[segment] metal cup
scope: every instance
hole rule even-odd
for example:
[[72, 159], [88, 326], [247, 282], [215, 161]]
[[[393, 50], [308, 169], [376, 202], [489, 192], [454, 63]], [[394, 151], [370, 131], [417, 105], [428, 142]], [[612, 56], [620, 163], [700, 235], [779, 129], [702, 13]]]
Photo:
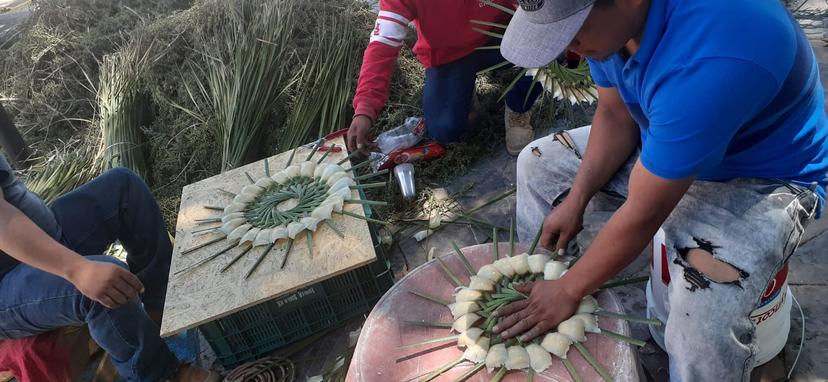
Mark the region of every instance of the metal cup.
[[414, 178], [414, 166], [410, 163], [404, 163], [397, 165], [394, 169], [394, 174], [400, 186], [401, 192], [405, 199], [413, 199], [416, 195], [416, 190]]

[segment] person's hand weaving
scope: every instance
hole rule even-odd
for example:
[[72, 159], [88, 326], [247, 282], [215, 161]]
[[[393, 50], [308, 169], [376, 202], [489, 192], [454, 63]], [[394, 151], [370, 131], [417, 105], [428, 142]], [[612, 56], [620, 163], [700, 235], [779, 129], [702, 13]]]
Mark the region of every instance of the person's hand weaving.
[[582, 230], [585, 203], [579, 203], [571, 199], [567, 198], [559, 205], [554, 208], [547, 215], [544, 220], [542, 233], [540, 239], [540, 244], [546, 248], [561, 255], [563, 251], [567, 248], [568, 243]]
[[366, 156], [375, 148], [375, 144], [370, 139], [373, 121], [365, 115], [358, 115], [353, 118], [347, 134], [347, 142], [348, 150], [352, 152], [357, 150], [360, 151], [361, 155]]
[[528, 299], [512, 303], [496, 311], [494, 315], [504, 319], [493, 328], [495, 334], [499, 334], [504, 338], [510, 338], [521, 334], [520, 341], [527, 341], [551, 331], [561, 322], [572, 316], [578, 308], [581, 297], [567, 292], [564, 281], [558, 280], [540, 281], [514, 286], [517, 291], [529, 295]]

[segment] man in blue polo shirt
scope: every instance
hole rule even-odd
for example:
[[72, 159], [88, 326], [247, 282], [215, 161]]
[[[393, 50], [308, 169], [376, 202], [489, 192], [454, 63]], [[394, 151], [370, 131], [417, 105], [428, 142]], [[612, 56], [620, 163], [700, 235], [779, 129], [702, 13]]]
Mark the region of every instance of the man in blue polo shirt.
[[537, 282], [521, 288], [531, 296], [498, 312], [505, 319], [494, 329], [505, 337], [520, 335], [527, 339], [548, 331], [573, 313], [581, 298], [612, 278], [639, 255], [661, 227], [665, 234], [669, 283], [662, 315], [649, 297], [648, 312], [665, 322], [663, 345], [670, 356], [670, 374], [673, 381], [746, 381], [754, 365], [760, 345], [751, 315], [769, 282], [796, 248], [805, 226], [823, 208], [828, 168], [828, 133], [823, 105], [824, 97], [813, 52], [800, 28], [778, 0], [520, 0], [520, 8], [506, 31], [501, 50], [505, 58], [524, 68], [545, 65], [568, 48], [589, 58], [593, 78], [598, 86], [599, 102], [591, 126], [570, 132], [571, 139], [542, 138], [527, 146], [518, 159], [518, 219], [520, 239], [528, 240], [543, 223], [542, 244], [561, 252], [580, 230], [587, 203], [602, 192], [625, 198], [576, 265], [559, 280]]

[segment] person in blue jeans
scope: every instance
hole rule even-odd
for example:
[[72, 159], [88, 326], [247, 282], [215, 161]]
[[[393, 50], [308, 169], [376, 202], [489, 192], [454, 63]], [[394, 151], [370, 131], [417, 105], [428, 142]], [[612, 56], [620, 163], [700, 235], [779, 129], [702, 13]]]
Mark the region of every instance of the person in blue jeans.
[[[479, 50], [459, 60], [439, 66], [431, 67], [426, 70], [424, 91], [422, 105], [429, 136], [440, 143], [459, 142], [463, 136], [471, 132], [469, 120], [469, 112], [472, 108], [472, 99], [471, 95], [474, 90], [477, 72], [505, 61], [498, 50]], [[531, 86], [533, 79], [529, 76], [523, 76], [505, 96], [506, 107], [505, 122], [507, 129], [512, 125], [529, 125], [530, 111], [542, 89], [541, 85]], [[514, 156], [524, 147], [525, 143], [509, 150]]]
[[[476, 76], [478, 71], [505, 61], [497, 49], [478, 49], [485, 46], [497, 45], [498, 41], [492, 41], [489, 33], [503, 33], [496, 25], [506, 24], [511, 16], [501, 8], [515, 8], [514, 0], [471, 1], [465, 0], [447, 0], [438, 4], [430, 0], [379, 0], [376, 24], [371, 30], [369, 42], [364, 53], [353, 103], [354, 115], [348, 131], [347, 144], [350, 151], [359, 150], [364, 154], [375, 148], [371, 138], [374, 126], [380, 113], [385, 106], [395, 63], [409, 33], [414, 30], [418, 36], [412, 50], [426, 70], [425, 86], [422, 102], [427, 135], [439, 143], [451, 143], [460, 141], [475, 129], [469, 122]], [[517, 155], [524, 146], [534, 139], [535, 134], [530, 123], [530, 111], [535, 100], [542, 90], [537, 85], [527, 99], [532, 77], [524, 77], [510, 93], [504, 111], [505, 146], [510, 155]]]
[[[0, 155], [0, 294], [0, 340], [32, 336], [62, 327], [87, 325], [93, 340], [107, 352], [121, 377], [128, 381], [195, 381], [218, 380], [214, 373], [179, 363], [159, 336], [159, 327], [166, 291], [172, 246], [158, 206], [144, 182], [131, 171], [121, 168], [111, 170], [55, 201], [50, 208], [16, 177], [4, 156]], [[102, 255], [106, 247], [119, 240], [128, 253], [127, 264], [113, 257]]]

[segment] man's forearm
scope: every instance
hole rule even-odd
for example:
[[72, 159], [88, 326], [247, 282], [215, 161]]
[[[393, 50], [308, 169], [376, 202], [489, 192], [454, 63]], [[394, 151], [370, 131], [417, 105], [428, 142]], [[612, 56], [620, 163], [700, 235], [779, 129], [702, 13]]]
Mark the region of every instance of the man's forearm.
[[637, 127], [628, 116], [607, 110], [599, 110], [594, 117], [587, 147], [582, 163], [575, 178], [568, 198], [574, 198], [583, 209], [589, 201], [614, 175], [629, 158], [637, 147], [638, 141], [638, 131]]
[[593, 292], [632, 262], [644, 249], [660, 226], [660, 222], [636, 219], [629, 209], [622, 206], [612, 217], [599, 233], [582, 257], [564, 276], [562, 280], [572, 295], [584, 296]]
[[599, 233], [582, 257], [562, 279], [569, 294], [581, 296], [591, 293], [627, 266], [640, 254], [692, 184], [694, 179], [670, 180], [660, 178], [647, 171], [639, 160], [634, 168], [630, 177], [630, 196]]
[[66, 279], [72, 279], [72, 270], [77, 268], [77, 264], [85, 261], [82, 257], [59, 243], [41, 229], [30, 219], [15, 207], [4, 201], [0, 200], [0, 250], [21, 262]]

